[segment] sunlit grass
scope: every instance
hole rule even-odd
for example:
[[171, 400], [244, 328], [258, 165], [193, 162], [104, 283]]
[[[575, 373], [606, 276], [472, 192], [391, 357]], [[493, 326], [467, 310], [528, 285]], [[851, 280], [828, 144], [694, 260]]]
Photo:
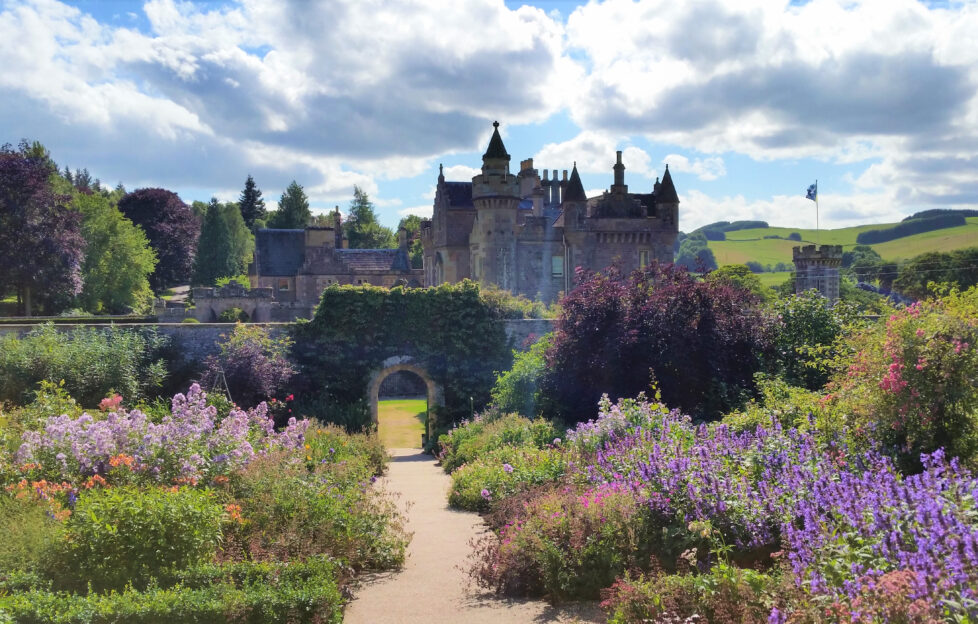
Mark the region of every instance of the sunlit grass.
[[421, 437], [425, 430], [424, 426], [427, 410], [427, 401], [423, 399], [399, 399], [395, 400], [383, 400], [378, 402], [378, 433], [381, 441], [386, 448], [421, 448]]

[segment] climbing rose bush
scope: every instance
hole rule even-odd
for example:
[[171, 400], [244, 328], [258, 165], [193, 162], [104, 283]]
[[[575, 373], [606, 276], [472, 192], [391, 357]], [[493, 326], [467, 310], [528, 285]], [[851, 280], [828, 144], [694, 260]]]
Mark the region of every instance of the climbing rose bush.
[[142, 482], [191, 482], [228, 474], [245, 465], [255, 456], [276, 448], [297, 448], [302, 446], [310, 421], [290, 419], [286, 428], [277, 433], [264, 402], [247, 412], [234, 407], [224, 419], [219, 418], [216, 407], [206, 405], [207, 394], [195, 383], [186, 394], [173, 396], [171, 413], [156, 424], [139, 410], [116, 409], [99, 420], [86, 413], [76, 418], [66, 415], [49, 418], [41, 430], [25, 432], [16, 459], [31, 477], [56, 481], [95, 477]]
[[840, 404], [852, 413], [855, 432], [867, 445], [878, 440], [904, 469], [919, 470], [919, 455], [943, 448], [974, 468], [978, 459], [978, 309], [978, 287], [962, 292], [952, 291], [940, 299], [919, 302], [891, 315], [885, 322], [869, 328], [853, 339], [855, 358], [833, 381], [828, 401]]

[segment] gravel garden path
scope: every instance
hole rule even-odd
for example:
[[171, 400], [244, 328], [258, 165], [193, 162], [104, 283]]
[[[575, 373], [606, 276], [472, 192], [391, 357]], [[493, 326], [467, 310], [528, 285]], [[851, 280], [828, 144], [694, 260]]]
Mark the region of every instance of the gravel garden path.
[[600, 610], [593, 603], [553, 606], [543, 601], [508, 599], [471, 587], [464, 571], [471, 548], [469, 541], [486, 530], [479, 514], [451, 510], [446, 503], [450, 479], [435, 463], [433, 458], [416, 449], [391, 449], [393, 457], [386, 476], [377, 483], [400, 496], [398, 503], [407, 518], [408, 530], [413, 532], [404, 568], [398, 572], [367, 577], [346, 610], [344, 622], [352, 624], [495, 624], [603, 622]]

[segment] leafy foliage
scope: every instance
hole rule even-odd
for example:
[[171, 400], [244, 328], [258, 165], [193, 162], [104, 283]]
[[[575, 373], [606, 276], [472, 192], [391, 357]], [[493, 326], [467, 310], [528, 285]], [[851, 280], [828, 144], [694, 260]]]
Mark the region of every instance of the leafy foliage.
[[884, 322], [868, 327], [852, 338], [853, 360], [841, 362], [841, 368], [830, 384], [831, 398], [852, 412], [856, 433], [869, 441], [879, 441], [905, 468], [917, 469], [919, 455], [943, 448], [951, 455], [973, 465], [978, 458], [978, 356], [978, 286], [964, 292], [952, 291], [940, 299], [924, 301], [892, 314]]
[[527, 417], [533, 417], [546, 410], [541, 405], [542, 395], [540, 389], [540, 381], [546, 369], [546, 352], [552, 345], [553, 334], [547, 334], [532, 345], [528, 351], [514, 352], [513, 366], [508, 370], [499, 374], [491, 391], [492, 408], [504, 413], [515, 412]]
[[343, 231], [349, 242], [349, 247], [356, 249], [369, 249], [392, 248], [397, 247], [395, 235], [390, 229], [381, 225], [377, 220], [373, 205], [368, 196], [359, 186], [354, 186], [354, 198], [350, 205], [350, 214]]
[[72, 199], [72, 207], [82, 214], [82, 234], [86, 242], [85, 258], [82, 266], [83, 288], [79, 296], [79, 302], [85, 310], [94, 313], [121, 314], [131, 312], [146, 312], [153, 301], [149, 280], [156, 267], [157, 258], [144, 232], [123, 216], [110, 199], [98, 194], [75, 193]]
[[703, 232], [696, 232], [688, 236], [681, 242], [676, 260], [676, 264], [691, 271], [702, 271], [717, 269], [717, 263], [712, 250], [708, 247], [707, 238]]
[[410, 356], [416, 358], [436, 383], [444, 388], [445, 412], [438, 417], [442, 423], [458, 420], [486, 404], [496, 371], [508, 367], [510, 354], [505, 332], [488, 303], [482, 299], [475, 283], [465, 282], [426, 289], [332, 286], [326, 289], [312, 321], [293, 326], [294, 355], [300, 371], [301, 407], [329, 420], [332, 409], [343, 412], [355, 406], [362, 420], [366, 417], [363, 401], [369, 374], [389, 356]]
[[14, 289], [20, 296], [26, 316], [34, 313], [34, 303], [40, 303], [46, 313], [56, 313], [70, 305], [74, 296], [82, 290], [82, 264], [85, 242], [81, 232], [81, 215], [67, 208], [68, 197], [54, 194], [49, 178], [57, 171], [41, 144], [30, 145], [23, 140], [16, 151], [9, 144], [0, 147], [0, 292]]
[[150, 277], [150, 285], [155, 293], [160, 293], [172, 286], [188, 283], [191, 276], [199, 232], [199, 222], [186, 204], [173, 192], [158, 188], [145, 188], [126, 194], [119, 202], [119, 208], [126, 217], [143, 230], [156, 254], [158, 261], [154, 272]]
[[262, 197], [262, 191], [258, 189], [252, 176], [249, 174], [247, 178], [238, 203], [241, 217], [248, 228], [253, 230], [256, 221], [265, 221], [267, 214], [265, 203]]
[[63, 380], [65, 389], [83, 405], [93, 407], [104, 397], [114, 392], [121, 393], [128, 400], [136, 400], [151, 393], [161, 385], [166, 375], [166, 367], [159, 353], [167, 342], [152, 330], [135, 331], [112, 327], [108, 329], [77, 328], [70, 332], [60, 332], [50, 323], [33, 330], [22, 339], [10, 334], [0, 337], [0, 400], [22, 403], [28, 402], [38, 383], [45, 380], [56, 383]]
[[195, 259], [192, 283], [196, 285], [213, 286], [219, 277], [239, 274], [241, 269], [233, 254], [230, 230], [221, 213], [220, 204], [213, 198], [204, 217], [200, 235], [198, 252]]
[[224, 510], [207, 493], [191, 488], [178, 488], [174, 491], [155, 488], [116, 487], [112, 488], [94, 488], [82, 494], [66, 524], [66, 551], [63, 556], [64, 571], [71, 581], [69, 585], [80, 589], [90, 582], [95, 590], [112, 589], [121, 590], [128, 584], [144, 589], [151, 579], [171, 580], [177, 570], [209, 561], [216, 551], [221, 538], [221, 521]]
[[422, 218], [416, 215], [410, 215], [401, 219], [399, 223], [398, 230], [404, 228], [407, 232], [409, 244], [409, 253], [411, 261], [411, 267], [418, 269], [423, 268], [423, 249], [421, 237], [421, 226]]
[[657, 382], [665, 402], [703, 417], [714, 418], [746, 400], [753, 389], [753, 374], [759, 369], [768, 346], [761, 315], [751, 294], [717, 282], [700, 281], [679, 267], [656, 265], [624, 278], [615, 268], [605, 274], [584, 275], [578, 288], [563, 300], [552, 347], [547, 353], [547, 371], [540, 386], [551, 414], [575, 423], [587, 419], [603, 393], [616, 397], [634, 396]]
[[951, 285], [963, 290], [978, 285], [978, 246], [947, 252], [932, 252], [919, 255], [899, 267], [899, 272], [892, 284], [893, 289], [916, 299], [922, 299], [932, 295], [930, 283]]
[[298, 229], [305, 228], [311, 219], [311, 213], [307, 197], [302, 186], [293, 180], [282, 194], [279, 200], [277, 210], [269, 214], [267, 227], [278, 229]]
[[272, 337], [266, 328], [255, 325], [246, 325], [238, 323], [230, 334], [222, 334], [219, 356], [208, 356], [205, 365], [205, 378], [214, 379], [221, 371], [225, 376], [231, 396], [241, 405], [249, 407], [275, 396], [283, 389], [296, 372], [288, 359], [289, 351], [293, 343], [287, 335]]

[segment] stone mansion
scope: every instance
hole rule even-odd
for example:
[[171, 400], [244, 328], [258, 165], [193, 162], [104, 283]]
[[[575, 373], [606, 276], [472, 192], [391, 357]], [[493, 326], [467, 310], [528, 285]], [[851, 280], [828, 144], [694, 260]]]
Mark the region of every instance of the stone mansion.
[[678, 196], [667, 166], [661, 181], [657, 179], [650, 193], [630, 193], [624, 181], [625, 168], [618, 150], [612, 186], [600, 196], [587, 198], [575, 164], [570, 173], [544, 170], [542, 179], [530, 158], [521, 162], [518, 174], [510, 173], [510, 157], [500, 137], [497, 121], [482, 163], [481, 173], [468, 182], [446, 181], [440, 168], [431, 220], [423, 220], [421, 234], [424, 253], [424, 279], [427, 286], [470, 279], [548, 302], [573, 289], [575, 269], [601, 270], [617, 262], [627, 272], [644, 266], [652, 261], [671, 262], [678, 231]]

